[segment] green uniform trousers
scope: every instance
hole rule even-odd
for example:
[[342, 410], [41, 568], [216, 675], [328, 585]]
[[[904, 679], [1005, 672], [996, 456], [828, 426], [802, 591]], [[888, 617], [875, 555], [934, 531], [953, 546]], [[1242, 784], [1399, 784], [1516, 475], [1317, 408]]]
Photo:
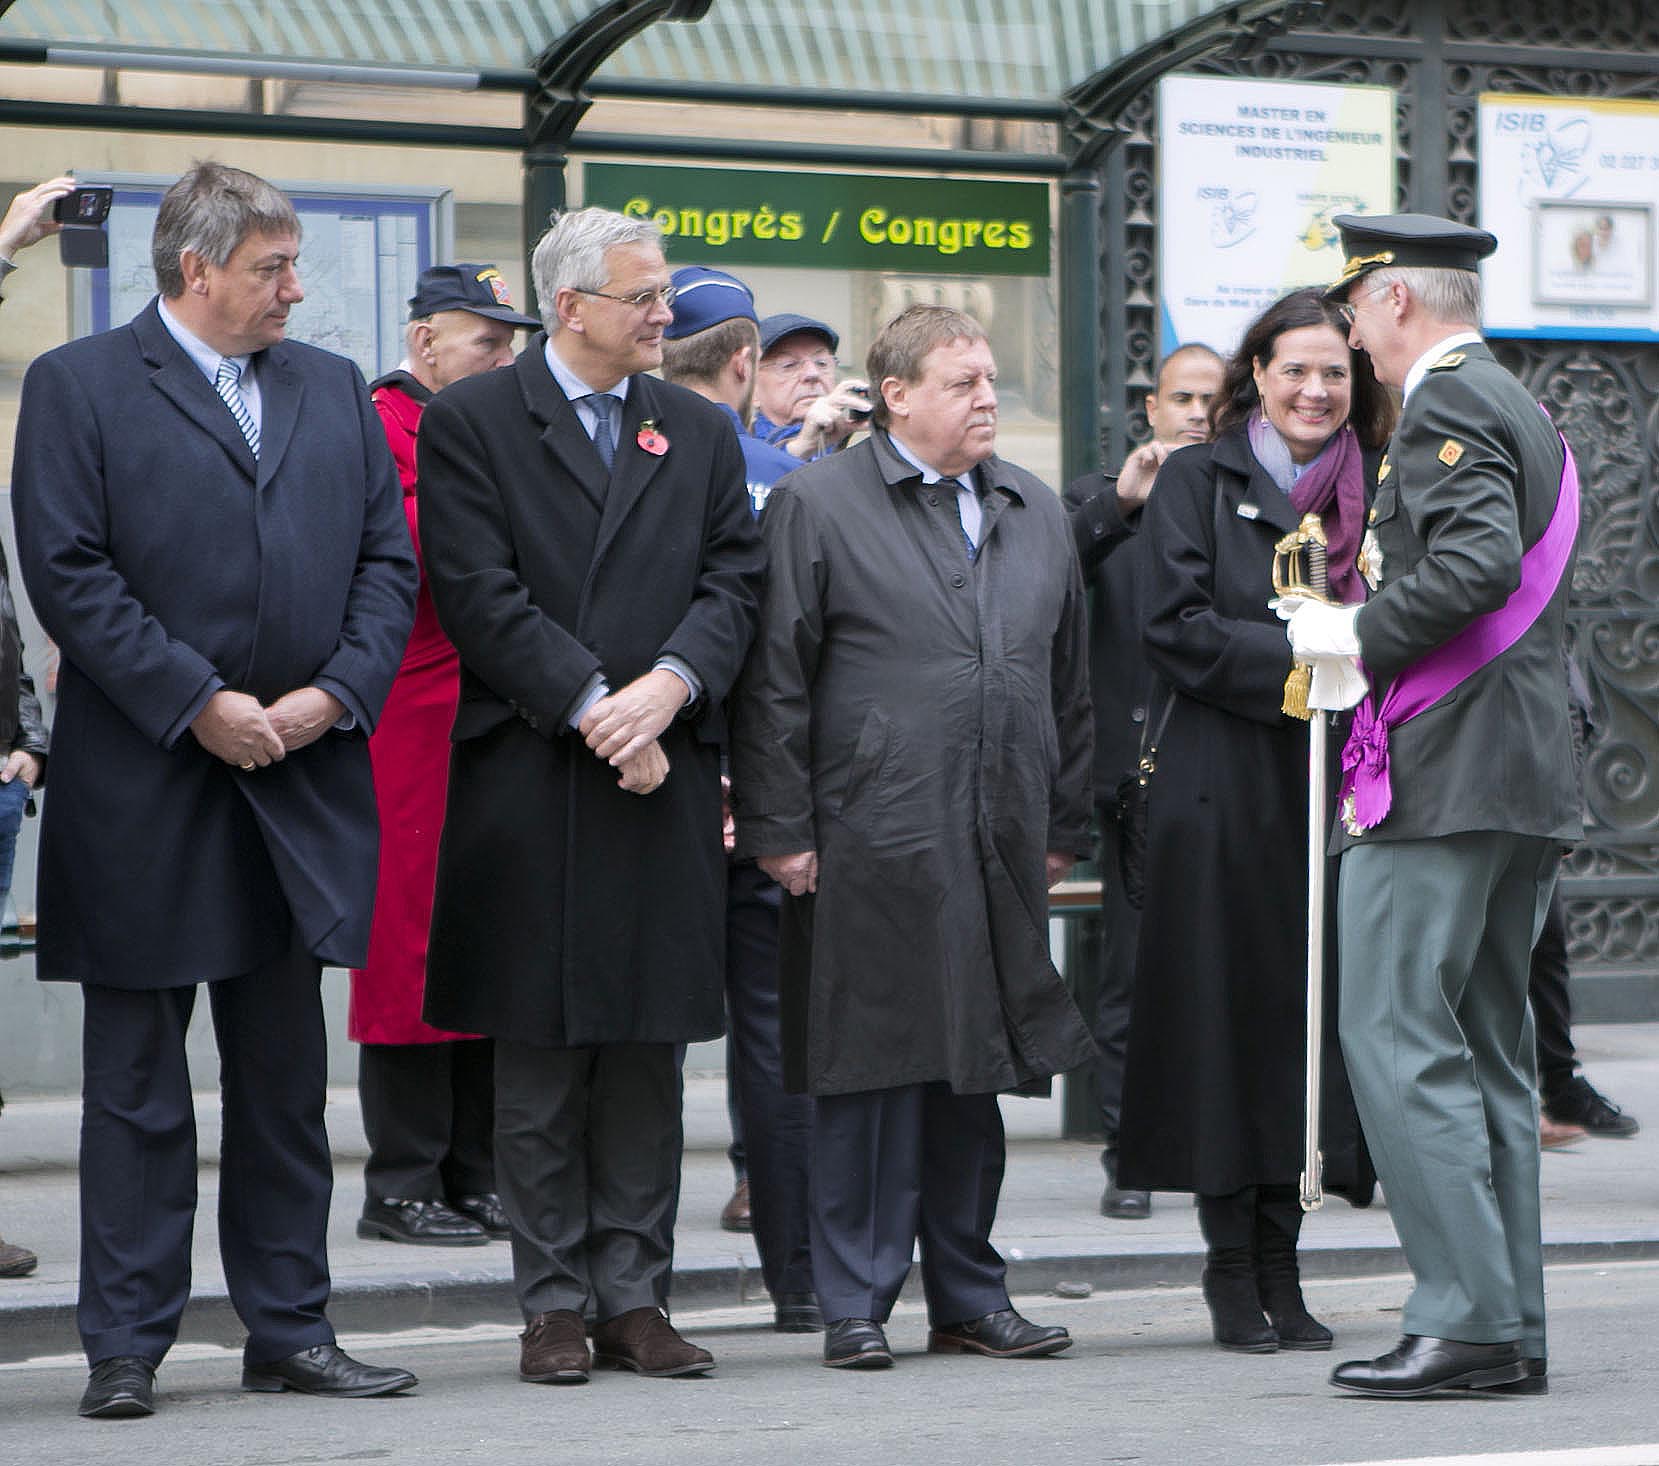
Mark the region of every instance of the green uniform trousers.
[[1521, 1340], [1526, 1357], [1545, 1358], [1534, 1030], [1526, 998], [1529, 955], [1547, 909], [1559, 859], [1559, 841], [1497, 832], [1468, 832], [1430, 839], [1364, 842], [1342, 853], [1339, 878], [1340, 1034], [1358, 1112], [1415, 1284], [1402, 1316], [1405, 1333], [1479, 1343]]

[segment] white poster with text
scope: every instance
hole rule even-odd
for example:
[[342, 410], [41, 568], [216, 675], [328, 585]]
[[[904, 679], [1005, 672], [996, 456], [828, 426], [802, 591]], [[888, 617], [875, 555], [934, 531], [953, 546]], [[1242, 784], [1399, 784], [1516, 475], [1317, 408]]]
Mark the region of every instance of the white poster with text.
[[1659, 303], [1655, 291], [1655, 216], [1659, 209], [1659, 103], [1486, 93], [1479, 98], [1479, 223], [1499, 238], [1498, 252], [1482, 266], [1486, 329], [1492, 334], [1580, 339], [1659, 340]]
[[1291, 289], [1336, 280], [1343, 260], [1333, 216], [1348, 213], [1390, 214], [1395, 209], [1395, 94], [1390, 88], [1171, 76], [1159, 82], [1159, 266], [1161, 354], [1185, 342], [1202, 342], [1225, 354], [1233, 350], [1246, 327], [1267, 305]]

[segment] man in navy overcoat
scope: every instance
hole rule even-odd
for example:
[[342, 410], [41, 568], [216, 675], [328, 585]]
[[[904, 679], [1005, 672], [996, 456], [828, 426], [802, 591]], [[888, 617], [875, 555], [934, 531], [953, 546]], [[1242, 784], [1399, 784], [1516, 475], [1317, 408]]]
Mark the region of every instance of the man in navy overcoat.
[[198, 984], [207, 984], [221, 1061], [223, 1113], [219, 1229], [228, 1292], [247, 1330], [243, 1388], [337, 1395], [391, 1394], [415, 1383], [406, 1371], [363, 1366], [337, 1350], [324, 1311], [329, 1289], [325, 1236], [332, 1177], [323, 1117], [326, 1063], [319, 966], [363, 961], [374, 889], [378, 832], [366, 743], [411, 627], [416, 575], [395, 469], [360, 375], [349, 360], [283, 340], [289, 309], [304, 297], [296, 271], [301, 226], [287, 197], [252, 174], [206, 162], [173, 185], [161, 204], [152, 249], [160, 295], [129, 324], [46, 353], [24, 379], [12, 491], [21, 568], [40, 621], [62, 650], [52, 789], [42, 828], [37, 966], [42, 979], [80, 982], [85, 999], [80, 1331], [92, 1372], [81, 1413], [108, 1417], [151, 1413], [154, 1370], [173, 1341], [188, 1293], [196, 1188], [195, 1128], [184, 1039]]

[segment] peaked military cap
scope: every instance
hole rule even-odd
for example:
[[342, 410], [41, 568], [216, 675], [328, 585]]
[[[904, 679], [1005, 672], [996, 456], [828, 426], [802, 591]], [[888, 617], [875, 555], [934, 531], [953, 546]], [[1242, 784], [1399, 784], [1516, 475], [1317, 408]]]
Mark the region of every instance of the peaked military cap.
[[1490, 232], [1433, 215], [1405, 213], [1385, 216], [1339, 215], [1333, 220], [1340, 232], [1345, 263], [1340, 276], [1326, 291], [1327, 297], [1342, 297], [1354, 281], [1375, 270], [1390, 267], [1421, 267], [1477, 271], [1480, 261], [1494, 252], [1499, 241]]

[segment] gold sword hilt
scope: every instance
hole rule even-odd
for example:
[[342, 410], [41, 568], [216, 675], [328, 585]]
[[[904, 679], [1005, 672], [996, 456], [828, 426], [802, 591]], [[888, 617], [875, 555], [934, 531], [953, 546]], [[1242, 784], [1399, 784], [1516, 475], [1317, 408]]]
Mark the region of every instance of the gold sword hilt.
[[[1334, 604], [1329, 595], [1328, 568], [1328, 543], [1319, 515], [1310, 513], [1303, 516], [1296, 530], [1282, 537], [1275, 545], [1271, 574], [1272, 584], [1276, 597], [1290, 596], [1317, 600], [1325, 604]], [[1307, 721], [1311, 716], [1308, 701], [1311, 685], [1311, 664], [1297, 660], [1285, 682], [1282, 713]]]

